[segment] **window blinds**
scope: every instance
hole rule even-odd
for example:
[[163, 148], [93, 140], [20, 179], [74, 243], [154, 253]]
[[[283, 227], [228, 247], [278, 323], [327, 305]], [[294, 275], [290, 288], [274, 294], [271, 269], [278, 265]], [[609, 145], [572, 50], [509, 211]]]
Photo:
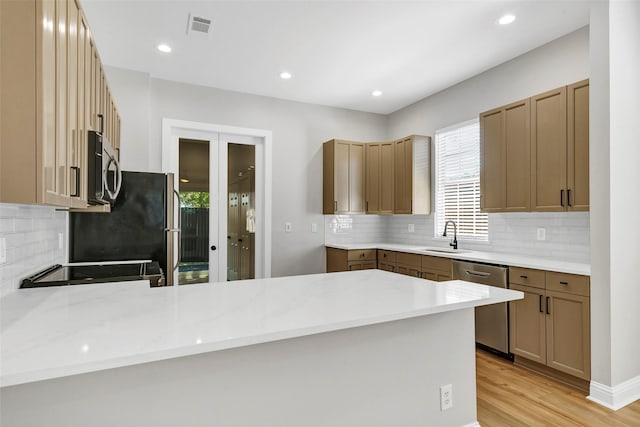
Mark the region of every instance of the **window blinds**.
[[465, 240], [488, 240], [488, 215], [480, 212], [480, 167], [479, 126], [478, 119], [450, 127], [436, 132], [435, 138], [436, 144], [436, 218], [435, 237], [442, 236], [446, 220], [452, 220], [456, 222], [458, 231], [458, 239]]

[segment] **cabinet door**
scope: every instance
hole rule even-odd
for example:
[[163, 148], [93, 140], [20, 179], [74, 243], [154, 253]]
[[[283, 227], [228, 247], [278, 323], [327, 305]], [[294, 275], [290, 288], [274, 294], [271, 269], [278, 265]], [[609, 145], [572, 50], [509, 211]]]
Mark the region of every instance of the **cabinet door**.
[[398, 264], [396, 267], [395, 272], [401, 274], [410, 276], [415, 277], [421, 277], [421, 272], [418, 268], [406, 265]]
[[366, 188], [366, 192], [365, 209], [367, 213], [380, 213], [380, 183], [381, 185], [380, 176], [381, 144], [366, 144], [366, 176], [365, 180]]
[[55, 192], [61, 196], [66, 196], [69, 194], [68, 187], [68, 152], [67, 150], [69, 138], [68, 93], [67, 87], [68, 83], [68, 68], [67, 64], [69, 27], [67, 17], [67, 1], [56, 1], [57, 30], [56, 45], [56, 144]]
[[589, 211], [589, 79], [569, 86], [567, 90], [568, 105], [567, 178], [567, 206], [569, 211]]
[[392, 214], [394, 206], [394, 143], [392, 142], [380, 143], [380, 170], [379, 174], [380, 180], [380, 201], [379, 212], [385, 214]]
[[348, 251], [340, 249], [332, 248], [326, 248], [326, 273], [332, 272], [347, 271], [348, 269]]
[[82, 152], [81, 117], [80, 110], [82, 106], [83, 84], [83, 75], [80, 71], [80, 61], [84, 59], [84, 49], [80, 47], [81, 43], [81, 27], [79, 8], [75, 0], [67, 1], [68, 23], [69, 27], [67, 64], [68, 68], [67, 106], [68, 118], [67, 123], [68, 127], [67, 131], [68, 159], [69, 193], [73, 207], [81, 208], [87, 206], [81, 199], [81, 184], [82, 180], [81, 171]]
[[359, 143], [349, 143], [349, 176], [348, 180], [349, 190], [349, 213], [365, 213], [365, 144]]
[[378, 269], [386, 271], [393, 272], [395, 271], [395, 265], [391, 263], [388, 263], [383, 261], [379, 261], [378, 264]]
[[348, 213], [350, 205], [349, 202], [349, 143], [347, 142], [336, 141], [334, 148], [334, 162], [335, 166], [334, 175], [334, 187], [335, 209], [335, 213]]
[[514, 354], [537, 362], [542, 364], [546, 364], [545, 321], [545, 297], [544, 290], [523, 286], [510, 284], [510, 289], [516, 290], [524, 292], [524, 299], [510, 302], [509, 303], [510, 352]]
[[505, 176], [504, 162], [503, 123], [504, 112], [501, 107], [481, 114], [480, 117], [480, 154], [481, 166], [480, 175], [481, 197], [481, 210], [484, 212], [502, 212], [504, 208]]
[[547, 366], [583, 379], [590, 379], [590, 323], [589, 298], [584, 296], [552, 291], [547, 291], [547, 298], [549, 306], [546, 327], [546, 348]]
[[504, 211], [509, 212], [526, 211], [530, 210], [530, 172], [531, 168], [530, 145], [530, 101], [527, 99], [504, 107], [504, 128], [505, 182]]
[[394, 191], [394, 213], [401, 214], [412, 214], [412, 190], [413, 156], [413, 147], [411, 138], [407, 138], [395, 142], [395, 153], [394, 166], [395, 170]]
[[531, 207], [533, 211], [563, 211], [566, 207], [567, 146], [566, 123], [567, 110], [566, 105], [566, 86], [531, 98]]
[[59, 36], [59, 29], [56, 24], [56, 5], [54, 0], [38, 2], [41, 8], [43, 21], [51, 23], [51, 28], [43, 27], [41, 40], [42, 46], [40, 53], [41, 67], [41, 91], [38, 99], [40, 116], [38, 127], [42, 132], [43, 167], [44, 201], [49, 202], [57, 196], [56, 166], [57, 158], [56, 142], [57, 138], [57, 120], [56, 116], [57, 102], [56, 86], [57, 82], [56, 56], [57, 52], [57, 40]]

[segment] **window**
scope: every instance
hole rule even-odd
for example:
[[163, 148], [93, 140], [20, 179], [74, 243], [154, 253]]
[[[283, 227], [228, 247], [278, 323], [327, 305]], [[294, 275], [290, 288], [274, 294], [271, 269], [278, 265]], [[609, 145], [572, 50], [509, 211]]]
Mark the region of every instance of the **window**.
[[479, 123], [477, 119], [437, 131], [435, 137], [436, 161], [436, 207], [435, 236], [441, 238], [446, 220], [456, 221], [459, 240], [488, 241], [488, 214], [480, 212], [480, 166]]

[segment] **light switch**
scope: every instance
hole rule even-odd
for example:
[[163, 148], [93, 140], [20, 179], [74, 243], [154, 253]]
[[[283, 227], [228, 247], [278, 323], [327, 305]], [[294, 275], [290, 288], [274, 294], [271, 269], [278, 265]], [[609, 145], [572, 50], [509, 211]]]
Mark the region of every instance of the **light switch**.
[[537, 228], [537, 239], [538, 241], [542, 241], [546, 240], [546, 229], [544, 228]]
[[415, 232], [415, 225], [413, 224], [408, 224], [408, 232]]
[[6, 263], [7, 256], [6, 255], [6, 240], [4, 237], [0, 237], [0, 264]]
[[285, 232], [289, 233], [292, 232], [292, 223], [288, 222], [286, 222], [285, 225]]
[[317, 233], [318, 230], [317, 223], [312, 223], [311, 225], [311, 229], [312, 233]]

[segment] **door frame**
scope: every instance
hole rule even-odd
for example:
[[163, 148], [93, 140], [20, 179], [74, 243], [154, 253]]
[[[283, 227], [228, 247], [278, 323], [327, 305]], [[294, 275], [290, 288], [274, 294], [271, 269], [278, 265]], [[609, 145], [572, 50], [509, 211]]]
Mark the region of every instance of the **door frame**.
[[[245, 128], [200, 122], [162, 118], [162, 170], [166, 173], [174, 173], [175, 186], [179, 189], [179, 138], [207, 140], [210, 144], [210, 166], [217, 165], [217, 175], [211, 168], [210, 175], [210, 189], [217, 188], [217, 193], [210, 195], [210, 209], [217, 211], [210, 228], [210, 241], [218, 241], [218, 249], [214, 252], [217, 256], [213, 263], [217, 273], [215, 277], [210, 276], [209, 281], [226, 282], [227, 242], [220, 242], [219, 237], [227, 235], [227, 208], [228, 190], [227, 186], [228, 144], [234, 138], [245, 141], [252, 139], [256, 147], [256, 157], [255, 180], [256, 202], [255, 278], [271, 278], [272, 170], [272, 131], [259, 129]], [[174, 271], [174, 277], [177, 284], [177, 271]]]

